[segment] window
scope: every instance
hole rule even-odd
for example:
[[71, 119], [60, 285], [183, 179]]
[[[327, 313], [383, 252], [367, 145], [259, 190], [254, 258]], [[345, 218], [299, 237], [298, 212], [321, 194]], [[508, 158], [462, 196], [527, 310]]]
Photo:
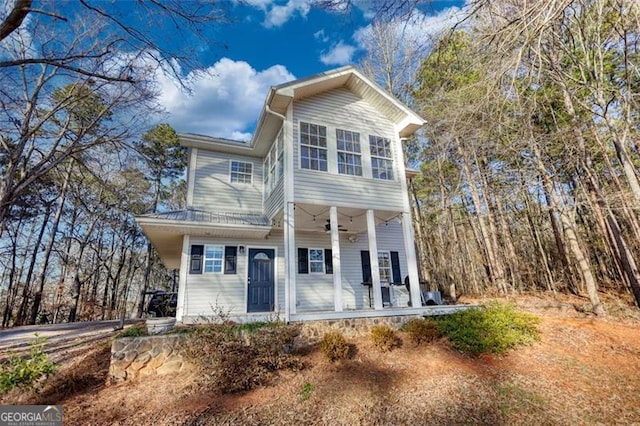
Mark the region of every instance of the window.
[[204, 254], [204, 273], [222, 273], [223, 257], [224, 251], [224, 247], [220, 246], [205, 245]]
[[309, 248], [309, 273], [324, 273], [324, 264], [325, 266], [324, 257], [324, 249], [317, 249]]
[[251, 184], [252, 180], [252, 163], [231, 160], [230, 183], [242, 183]]
[[384, 283], [392, 283], [392, 268], [390, 252], [380, 251], [378, 253], [378, 261], [379, 267], [380, 281]]
[[269, 151], [266, 155], [263, 165], [263, 171], [264, 193], [266, 198], [270, 194], [275, 187], [280, 181], [284, 174], [284, 152], [283, 148], [284, 144], [284, 135], [282, 131], [280, 131], [279, 135], [272, 145]]
[[390, 139], [370, 135], [369, 140], [372, 168], [372, 174], [373, 178], [390, 180], [394, 180], [393, 173], [393, 164]]
[[357, 176], [362, 176], [361, 151], [360, 146], [359, 133], [338, 129], [336, 129], [336, 134], [338, 157], [338, 173]]
[[300, 122], [300, 167], [304, 169], [327, 171], [327, 142], [326, 127], [318, 125]]

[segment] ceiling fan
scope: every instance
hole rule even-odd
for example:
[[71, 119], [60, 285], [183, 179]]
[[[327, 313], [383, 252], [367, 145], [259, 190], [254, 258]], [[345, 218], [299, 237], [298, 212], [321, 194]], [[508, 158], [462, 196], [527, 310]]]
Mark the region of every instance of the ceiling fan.
[[[331, 230], [331, 226], [330, 221], [328, 218], [324, 226], [325, 232], [329, 233]], [[348, 232], [348, 230], [344, 228], [343, 227], [341, 224], [338, 224], [338, 231], [341, 232]]]

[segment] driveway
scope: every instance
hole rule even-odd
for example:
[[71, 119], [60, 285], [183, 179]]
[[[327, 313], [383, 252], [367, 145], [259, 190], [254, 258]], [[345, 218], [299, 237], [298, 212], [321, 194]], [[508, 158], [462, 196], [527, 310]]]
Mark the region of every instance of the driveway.
[[[54, 347], [65, 342], [89, 340], [110, 336], [115, 334], [114, 329], [119, 324], [119, 320], [111, 320], [107, 321], [95, 321], [40, 325], [14, 327], [9, 329], [0, 330], [0, 354], [4, 355], [9, 350], [20, 350], [27, 347], [30, 341], [34, 339], [36, 334], [47, 339], [46, 347]], [[124, 327], [138, 322], [141, 320], [127, 320]]]

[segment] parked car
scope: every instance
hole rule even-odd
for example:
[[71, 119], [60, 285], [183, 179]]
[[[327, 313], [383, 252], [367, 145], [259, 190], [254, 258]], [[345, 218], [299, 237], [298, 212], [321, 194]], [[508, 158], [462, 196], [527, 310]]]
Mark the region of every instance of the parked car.
[[176, 315], [177, 301], [177, 292], [166, 292], [161, 290], [157, 290], [153, 292], [148, 304], [147, 313], [157, 317], [170, 317]]

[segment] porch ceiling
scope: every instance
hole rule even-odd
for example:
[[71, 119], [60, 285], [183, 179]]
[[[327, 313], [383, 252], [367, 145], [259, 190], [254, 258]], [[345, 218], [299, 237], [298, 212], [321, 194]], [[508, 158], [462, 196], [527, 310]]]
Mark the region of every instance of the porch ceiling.
[[[326, 232], [325, 225], [328, 223], [330, 206], [303, 204], [297, 203], [295, 211], [295, 225], [296, 231]], [[367, 228], [366, 209], [347, 207], [338, 207], [338, 220], [339, 228], [342, 232], [350, 234], [357, 234], [367, 232]], [[376, 225], [391, 221], [398, 217], [402, 213], [399, 211], [375, 210]]]
[[261, 225], [218, 223], [207, 223], [141, 216], [135, 219], [157, 251], [166, 268], [175, 269], [180, 267], [183, 235], [223, 238], [265, 238], [271, 230], [271, 226]]

